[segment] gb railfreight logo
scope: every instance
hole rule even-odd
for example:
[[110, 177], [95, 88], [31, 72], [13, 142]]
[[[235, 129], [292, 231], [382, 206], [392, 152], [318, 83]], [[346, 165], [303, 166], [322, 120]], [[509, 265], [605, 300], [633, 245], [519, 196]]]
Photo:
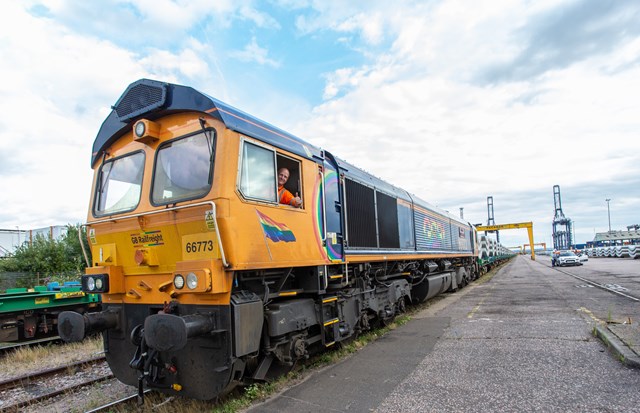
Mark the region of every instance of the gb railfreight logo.
[[144, 247], [157, 246], [164, 245], [163, 236], [160, 230], [150, 231], [140, 233], [136, 233], [130, 234], [132, 244], [137, 247], [140, 246]]

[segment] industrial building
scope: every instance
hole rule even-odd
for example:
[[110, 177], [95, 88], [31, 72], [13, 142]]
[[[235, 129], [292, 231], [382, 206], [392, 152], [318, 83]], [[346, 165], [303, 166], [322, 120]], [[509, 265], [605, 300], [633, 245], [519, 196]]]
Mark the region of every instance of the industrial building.
[[28, 230], [12, 229], [0, 229], [0, 258], [3, 258], [11, 254], [21, 245], [26, 242], [31, 243], [39, 235], [48, 238], [58, 240], [62, 238], [67, 232], [67, 226], [60, 225]]

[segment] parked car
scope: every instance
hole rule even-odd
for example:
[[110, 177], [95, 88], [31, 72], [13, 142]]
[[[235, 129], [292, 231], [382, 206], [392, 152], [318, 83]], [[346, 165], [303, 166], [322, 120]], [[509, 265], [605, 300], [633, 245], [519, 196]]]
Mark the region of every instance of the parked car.
[[552, 260], [552, 266], [561, 266], [578, 265], [582, 265], [582, 263], [577, 255], [572, 251], [559, 251], [558, 253], [554, 254], [554, 258]]
[[588, 255], [585, 253], [583, 253], [578, 256], [579, 260], [581, 263], [589, 261], [588, 260]]

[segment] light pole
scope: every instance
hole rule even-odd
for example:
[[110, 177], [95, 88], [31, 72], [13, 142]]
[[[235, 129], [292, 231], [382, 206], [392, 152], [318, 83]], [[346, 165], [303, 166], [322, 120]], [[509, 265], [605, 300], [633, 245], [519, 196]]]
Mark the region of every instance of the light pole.
[[611, 228], [610, 211], [610, 204], [611, 199], [605, 199], [605, 200], [607, 203], [608, 215], [609, 233], [611, 233]]

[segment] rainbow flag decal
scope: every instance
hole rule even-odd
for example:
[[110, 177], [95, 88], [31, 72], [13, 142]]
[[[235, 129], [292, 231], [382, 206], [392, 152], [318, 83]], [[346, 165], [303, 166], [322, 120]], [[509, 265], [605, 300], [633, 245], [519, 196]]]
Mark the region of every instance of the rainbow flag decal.
[[295, 242], [296, 239], [293, 233], [285, 224], [279, 223], [270, 218], [256, 209], [257, 214], [265, 236], [274, 242], [284, 241], [287, 242]]

